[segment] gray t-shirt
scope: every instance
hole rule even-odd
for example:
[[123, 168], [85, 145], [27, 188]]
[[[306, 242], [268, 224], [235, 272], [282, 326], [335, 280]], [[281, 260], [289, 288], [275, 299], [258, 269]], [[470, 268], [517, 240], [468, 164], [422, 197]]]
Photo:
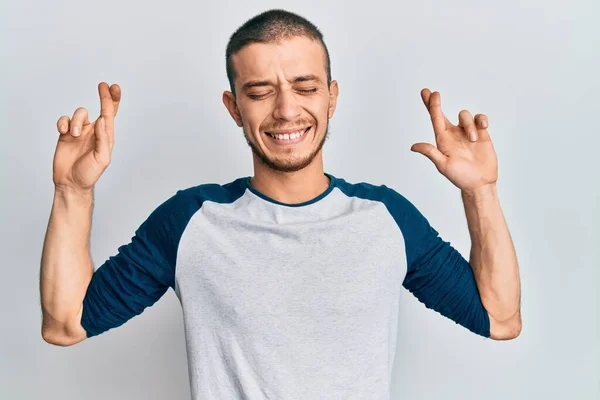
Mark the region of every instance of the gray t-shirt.
[[413, 204], [393, 189], [364, 183], [353, 184], [327, 173], [331, 183], [325, 192], [309, 202], [291, 205], [278, 202], [253, 189], [247, 176], [226, 184], [204, 184], [181, 190], [156, 208], [137, 230], [130, 243], [124, 245], [95, 272], [84, 300], [82, 324], [89, 338], [121, 325], [153, 304], [171, 287], [182, 305], [192, 399], [303, 399], [389, 399], [391, 372], [395, 354], [400, 288], [404, 287], [425, 305], [480, 336], [489, 337], [489, 317], [481, 302], [470, 265], [450, 243], [443, 240]]

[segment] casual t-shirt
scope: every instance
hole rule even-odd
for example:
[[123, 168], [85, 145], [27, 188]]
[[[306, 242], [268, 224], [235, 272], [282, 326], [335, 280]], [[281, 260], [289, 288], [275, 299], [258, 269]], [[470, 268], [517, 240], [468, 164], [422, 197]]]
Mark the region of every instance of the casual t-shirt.
[[489, 338], [489, 317], [481, 302], [470, 265], [450, 243], [445, 241], [411, 202], [392, 188], [364, 183], [353, 183], [326, 173], [330, 180], [328, 189], [313, 200], [299, 204], [284, 204], [265, 196], [251, 186], [250, 177], [242, 177], [226, 184], [203, 184], [178, 191], [155, 209], [136, 231], [132, 239], [95, 271], [86, 294], [81, 322], [89, 338], [119, 326], [155, 303], [170, 287], [176, 293], [182, 308], [192, 399], [389, 399], [391, 373], [395, 354], [400, 290], [403, 286], [426, 306], [478, 335]]

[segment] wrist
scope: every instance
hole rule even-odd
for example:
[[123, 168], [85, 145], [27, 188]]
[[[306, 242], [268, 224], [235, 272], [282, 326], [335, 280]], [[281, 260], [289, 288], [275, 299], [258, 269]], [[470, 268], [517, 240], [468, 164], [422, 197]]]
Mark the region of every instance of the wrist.
[[75, 195], [84, 197], [85, 196], [89, 196], [93, 195], [94, 188], [93, 186], [89, 188], [85, 189], [81, 188], [77, 188], [70, 186], [62, 184], [54, 184], [55, 193], [59, 193], [65, 195], [71, 196]]
[[93, 192], [93, 188], [87, 189], [77, 189], [60, 185], [55, 185], [54, 197], [55, 201], [59, 201], [63, 202], [67, 204], [88, 204], [92, 202], [94, 196]]
[[498, 197], [497, 196], [497, 188], [496, 183], [486, 184], [481, 186], [477, 188], [471, 189], [461, 190], [461, 196], [466, 200], [471, 200], [480, 201]]

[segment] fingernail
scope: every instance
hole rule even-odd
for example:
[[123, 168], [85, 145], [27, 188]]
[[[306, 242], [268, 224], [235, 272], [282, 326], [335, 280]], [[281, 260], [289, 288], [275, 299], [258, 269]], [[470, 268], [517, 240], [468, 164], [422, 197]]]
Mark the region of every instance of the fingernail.
[[66, 125], [61, 125], [60, 127], [60, 131], [62, 132], [66, 132], [67, 128]]
[[72, 135], [77, 137], [80, 134], [79, 127], [75, 126], [72, 129]]
[[488, 127], [486, 126], [488, 126], [486, 121], [483, 121], [482, 124], [482, 126], [484, 129]]
[[471, 132], [470, 136], [470, 140], [472, 141], [476, 141], [477, 140], [477, 136], [476, 132], [472, 131], [474, 132]]

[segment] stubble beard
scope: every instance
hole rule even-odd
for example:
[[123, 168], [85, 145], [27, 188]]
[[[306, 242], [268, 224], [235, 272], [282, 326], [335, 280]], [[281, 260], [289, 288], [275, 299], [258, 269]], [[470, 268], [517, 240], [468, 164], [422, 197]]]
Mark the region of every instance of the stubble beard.
[[329, 138], [329, 121], [327, 121], [326, 131], [315, 150], [310, 154], [302, 159], [287, 159], [289, 160], [273, 159], [269, 158], [264, 152], [249, 140], [248, 136], [244, 128], [243, 130], [244, 136], [248, 145], [252, 151], [263, 164], [274, 171], [281, 172], [294, 172], [302, 170], [312, 163], [313, 160], [322, 149], [326, 140]]

